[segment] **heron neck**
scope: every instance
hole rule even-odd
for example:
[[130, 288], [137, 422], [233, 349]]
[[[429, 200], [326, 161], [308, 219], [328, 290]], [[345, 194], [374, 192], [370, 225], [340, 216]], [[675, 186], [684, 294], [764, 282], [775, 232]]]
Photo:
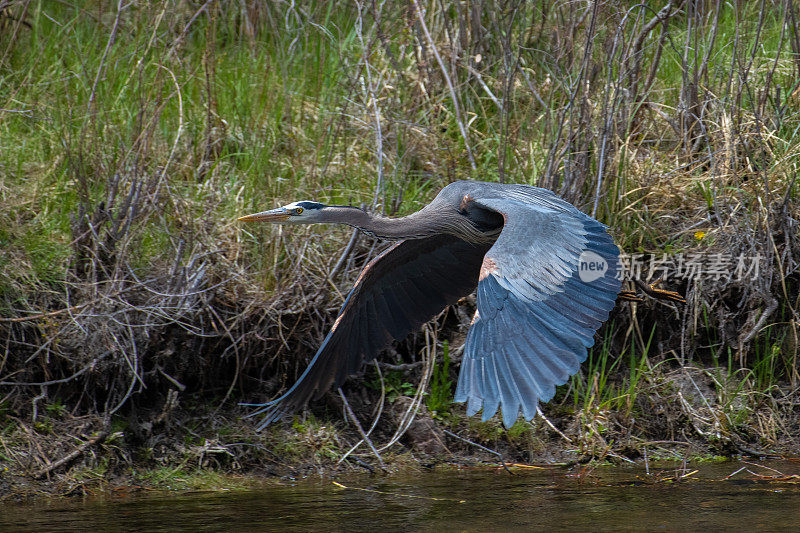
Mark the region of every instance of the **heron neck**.
[[366, 234], [386, 240], [398, 240], [428, 237], [442, 232], [435, 224], [421, 216], [422, 210], [405, 217], [395, 218], [390, 218], [368, 213], [358, 208], [333, 206], [328, 208], [327, 218], [331, 222], [345, 224], [358, 229]]
[[451, 214], [444, 210], [438, 210], [434, 213], [426, 212], [426, 208], [404, 217], [391, 218], [370, 214], [360, 209], [348, 207], [332, 207], [330, 214], [331, 221], [348, 225], [356, 228], [369, 235], [383, 239], [392, 240], [419, 239], [441, 234], [450, 234], [471, 242], [483, 242], [487, 240], [487, 236], [475, 228], [466, 218], [459, 215], [455, 211]]

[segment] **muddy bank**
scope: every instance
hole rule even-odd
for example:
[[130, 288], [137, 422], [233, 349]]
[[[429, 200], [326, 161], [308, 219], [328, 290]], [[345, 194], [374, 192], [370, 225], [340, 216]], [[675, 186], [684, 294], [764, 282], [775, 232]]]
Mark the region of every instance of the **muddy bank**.
[[[410, 425], [403, 422], [414, 399], [398, 395], [388, 401], [370, 436], [375, 452], [363, 442], [359, 431], [341, 415], [343, 407], [340, 397], [330, 394], [293, 420], [256, 433], [254, 420], [240, 418], [248, 412], [242, 408], [209, 409], [203, 398], [195, 395], [170, 396], [146, 418], [131, 412], [107, 425], [98, 416], [75, 416], [64, 410], [47, 409], [34, 425], [7, 413], [1, 441], [0, 500], [15, 501], [39, 496], [68, 497], [108, 492], [121, 493], [155, 490], [224, 490], [313, 476], [333, 477], [354, 472], [388, 475], [399, 472], [427, 470], [448, 465], [462, 466], [520, 464], [574, 465], [609, 462], [615, 464], [661, 460], [685, 462], [724, 457], [766, 458], [800, 455], [798, 417], [789, 391], [774, 390], [772, 398], [760, 397], [749, 418], [733, 420], [719, 400], [714, 370], [691, 367], [665, 374], [653, 373], [650, 394], [637, 395], [637, 414], [593, 408], [576, 409], [568, 396], [542, 407], [545, 417], [530, 423], [521, 421], [506, 431], [498, 420], [483, 421], [465, 417], [463, 408], [456, 406], [443, 417], [420, 406]], [[371, 428], [380, 394], [354, 380], [344, 392], [363, 428]], [[399, 438], [396, 430], [404, 425], [408, 427]]]

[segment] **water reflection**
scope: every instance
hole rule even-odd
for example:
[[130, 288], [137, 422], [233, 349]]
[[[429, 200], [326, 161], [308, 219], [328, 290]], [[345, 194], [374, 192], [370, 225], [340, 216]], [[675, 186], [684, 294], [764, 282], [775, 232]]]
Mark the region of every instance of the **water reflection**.
[[[729, 463], [703, 467], [686, 481], [674, 482], [668, 470], [649, 476], [639, 469], [617, 468], [571, 471], [558, 468], [516, 471], [514, 476], [504, 471], [478, 470], [428, 473], [410, 477], [352, 477], [340, 481], [351, 488], [344, 489], [327, 480], [246, 492], [189, 494], [79, 502], [51, 502], [32, 506], [6, 506], [0, 514], [0, 531], [100, 530], [175, 531], [369, 531], [374, 528], [408, 531], [442, 530], [479, 531], [548, 529], [553, 530], [680, 530], [749, 528], [771, 530], [796, 529], [798, 525], [796, 509], [800, 509], [800, 479], [760, 477], [744, 472], [725, 480], [741, 465]], [[770, 464], [788, 476], [800, 474], [799, 463]], [[772, 473], [751, 467], [758, 474]]]

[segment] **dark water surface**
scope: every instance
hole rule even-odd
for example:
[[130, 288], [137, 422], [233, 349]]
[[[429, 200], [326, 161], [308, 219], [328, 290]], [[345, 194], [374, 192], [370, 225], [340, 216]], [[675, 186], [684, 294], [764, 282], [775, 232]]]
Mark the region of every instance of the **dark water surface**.
[[385, 531], [479, 531], [538, 530], [617, 531], [662, 530], [666, 531], [731, 530], [779, 531], [800, 529], [800, 461], [727, 463], [697, 467], [698, 472], [676, 482], [674, 477], [692, 471], [672, 467], [651, 469], [649, 476], [643, 468], [612, 467], [565, 469], [554, 467], [539, 470], [521, 469], [510, 473], [488, 469], [431, 472], [417, 475], [380, 477], [354, 476], [338, 480], [349, 488], [340, 488], [330, 480], [310, 481], [243, 492], [203, 493], [45, 502], [33, 505], [6, 504], [0, 511], [0, 531], [354, 531], [373, 533]]

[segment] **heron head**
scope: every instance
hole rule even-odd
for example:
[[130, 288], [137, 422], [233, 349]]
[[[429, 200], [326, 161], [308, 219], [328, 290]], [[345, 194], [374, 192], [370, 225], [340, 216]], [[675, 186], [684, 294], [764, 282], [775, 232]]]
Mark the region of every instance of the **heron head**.
[[317, 202], [309, 201], [300, 201], [288, 204], [279, 208], [239, 217], [239, 221], [262, 221], [283, 224], [306, 224], [318, 222], [322, 222], [321, 214], [326, 205]]

